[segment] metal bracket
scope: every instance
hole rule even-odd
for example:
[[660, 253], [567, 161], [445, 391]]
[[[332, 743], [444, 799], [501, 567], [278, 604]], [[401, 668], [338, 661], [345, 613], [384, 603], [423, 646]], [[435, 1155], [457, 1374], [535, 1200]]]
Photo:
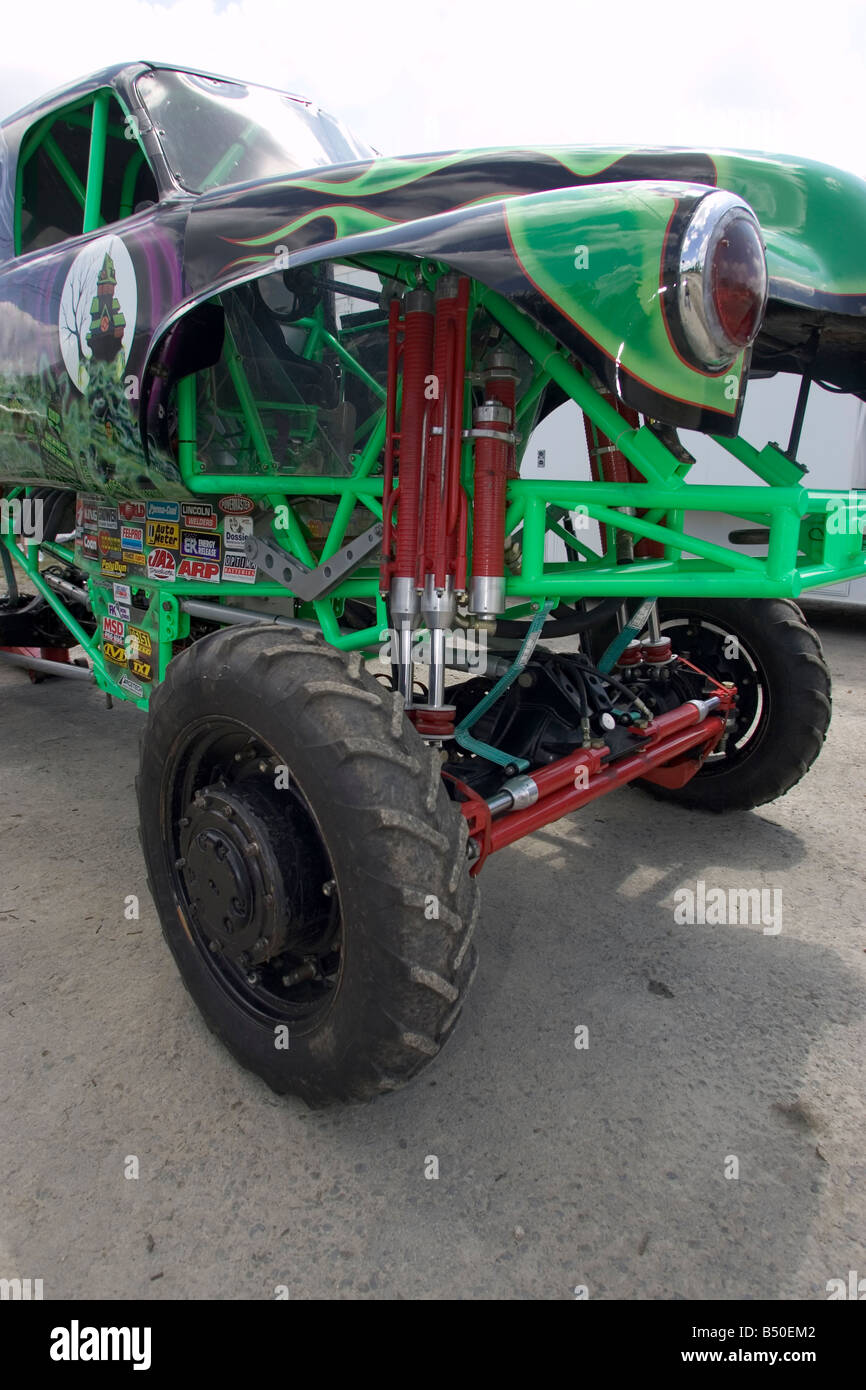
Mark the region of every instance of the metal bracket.
[[345, 577], [382, 544], [383, 523], [376, 523], [373, 527], [345, 545], [327, 560], [312, 569], [295, 556], [273, 542], [253, 536], [246, 538], [244, 547], [248, 559], [255, 563], [264, 576], [285, 586], [305, 602], [311, 602], [325, 596], [342, 582]]

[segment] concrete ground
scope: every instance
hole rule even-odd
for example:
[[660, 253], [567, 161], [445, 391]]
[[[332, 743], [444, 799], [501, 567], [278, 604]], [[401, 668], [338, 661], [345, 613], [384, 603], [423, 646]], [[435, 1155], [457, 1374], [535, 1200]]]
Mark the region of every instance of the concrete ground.
[[[866, 1272], [863, 1057], [866, 955], [863, 829], [866, 722], [866, 625], [824, 616], [818, 621], [836, 683], [834, 719], [825, 752], [804, 783], [776, 805], [732, 818], [704, 818], [624, 790], [506, 852], [485, 870], [479, 970], [462, 1023], [439, 1059], [409, 1088], [366, 1108], [314, 1113], [276, 1096], [237, 1066], [204, 1027], [176, 972], [147, 894], [137, 839], [133, 786], [141, 714], [68, 681], [31, 686], [22, 672], [0, 668], [0, 1048], [0, 1277], [43, 1278], [45, 1298], [269, 1299], [281, 1285], [291, 1298], [574, 1298], [579, 1285], [594, 1299], [825, 1298], [827, 1280]], [[678, 925], [673, 893], [700, 880], [709, 887], [782, 889], [783, 926], [776, 936], [755, 925]], [[124, 901], [140, 896], [141, 920], [125, 920]], [[575, 1029], [588, 1027], [588, 1047], [575, 1048]]]

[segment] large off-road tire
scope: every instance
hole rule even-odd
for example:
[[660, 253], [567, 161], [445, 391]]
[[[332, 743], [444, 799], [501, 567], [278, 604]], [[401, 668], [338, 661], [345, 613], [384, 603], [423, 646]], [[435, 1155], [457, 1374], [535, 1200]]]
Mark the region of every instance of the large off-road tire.
[[638, 784], [657, 797], [691, 807], [715, 812], [750, 809], [781, 797], [800, 781], [820, 753], [831, 717], [831, 681], [818, 636], [806, 622], [800, 609], [790, 600], [669, 600], [659, 601], [660, 629], [672, 639], [673, 650], [719, 681], [732, 680], [739, 690], [736, 724], [723, 753], [711, 756], [684, 788], [673, 790], [642, 782]]
[[439, 761], [405, 718], [401, 699], [368, 675], [358, 654], [345, 657], [313, 633], [262, 625], [222, 631], [198, 642], [176, 658], [154, 694], [142, 743], [138, 791], [141, 836], [151, 893], [183, 979], [209, 1025], [239, 1061], [278, 1091], [299, 1094], [311, 1105], [366, 1100], [404, 1084], [437, 1054], [455, 1025], [476, 964], [472, 936], [478, 911], [477, 885], [468, 872], [466, 822], [443, 788]]

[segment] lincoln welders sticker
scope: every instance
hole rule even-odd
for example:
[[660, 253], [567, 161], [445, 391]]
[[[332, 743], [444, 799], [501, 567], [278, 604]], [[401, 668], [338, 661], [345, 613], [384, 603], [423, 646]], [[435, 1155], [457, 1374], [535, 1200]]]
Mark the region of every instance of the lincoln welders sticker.
[[215, 530], [218, 524], [218, 518], [215, 508], [206, 504], [183, 503], [181, 508], [182, 512], [182, 523], [185, 528], [201, 530]]

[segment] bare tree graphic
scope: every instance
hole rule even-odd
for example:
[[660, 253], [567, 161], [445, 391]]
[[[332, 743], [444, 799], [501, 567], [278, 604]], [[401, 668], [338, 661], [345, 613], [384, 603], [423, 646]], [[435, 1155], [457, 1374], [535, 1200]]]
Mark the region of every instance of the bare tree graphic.
[[67, 342], [74, 341], [77, 355], [76, 385], [82, 386], [82, 365], [89, 355], [86, 351], [86, 333], [90, 323], [90, 308], [93, 292], [90, 257], [82, 256], [72, 267], [62, 300], [60, 329]]

